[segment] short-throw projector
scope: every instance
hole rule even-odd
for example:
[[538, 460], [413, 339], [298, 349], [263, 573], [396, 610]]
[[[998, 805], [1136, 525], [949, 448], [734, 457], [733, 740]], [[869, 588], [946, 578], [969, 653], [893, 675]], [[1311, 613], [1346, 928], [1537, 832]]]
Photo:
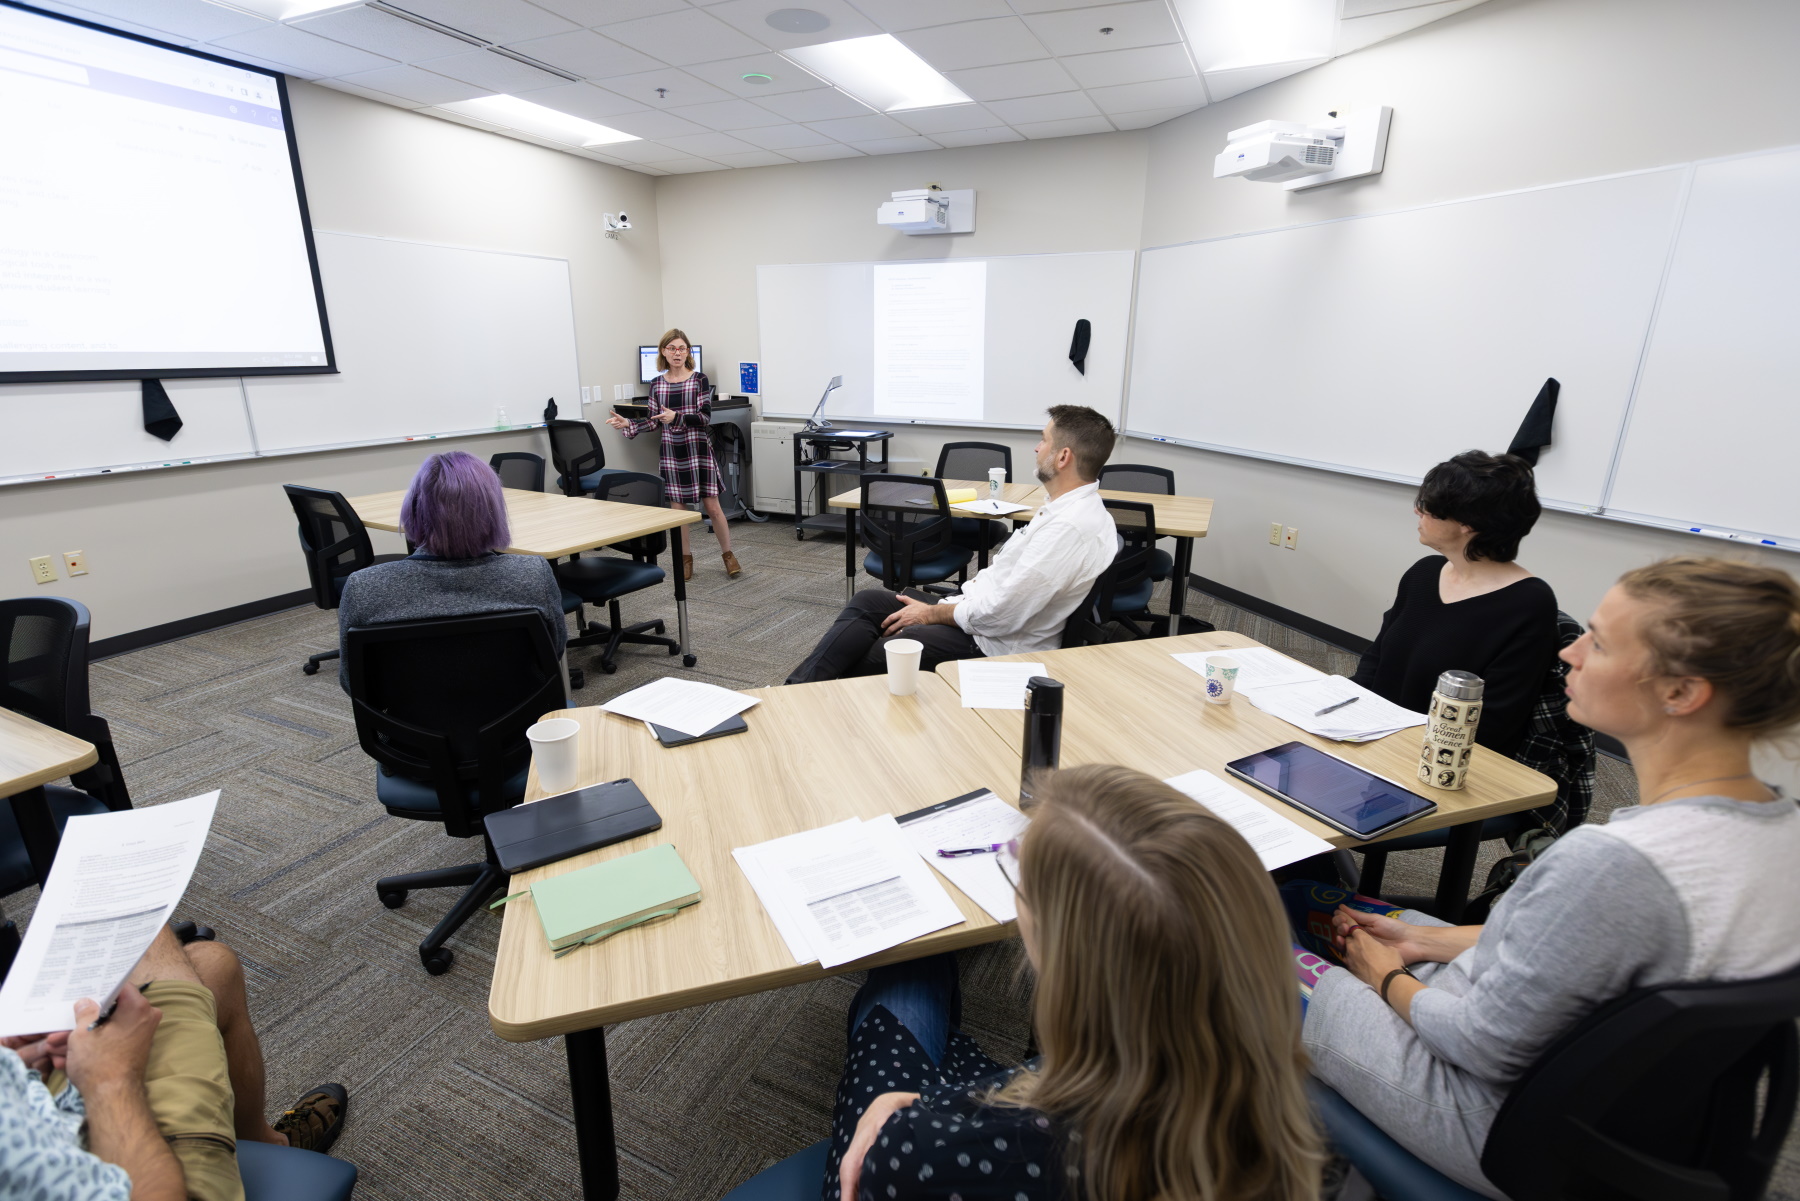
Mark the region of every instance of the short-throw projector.
[[877, 213], [878, 224], [897, 231], [911, 234], [949, 232], [948, 198], [940, 194], [934, 195], [932, 188], [892, 192], [892, 200], [879, 206]]
[[1258, 182], [1280, 182], [1328, 172], [1334, 165], [1342, 130], [1327, 130], [1295, 122], [1268, 120], [1232, 131], [1227, 135], [1228, 145], [1215, 159], [1214, 178], [1241, 177]]

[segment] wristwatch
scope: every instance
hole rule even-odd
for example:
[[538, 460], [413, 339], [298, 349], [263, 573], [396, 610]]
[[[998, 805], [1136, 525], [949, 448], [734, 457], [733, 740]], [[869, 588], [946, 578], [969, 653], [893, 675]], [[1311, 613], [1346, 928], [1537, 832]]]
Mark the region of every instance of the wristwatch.
[[1418, 979], [1406, 965], [1389, 972], [1384, 978], [1379, 987], [1379, 995], [1384, 1004], [1388, 1002], [1388, 993], [1390, 986], [1396, 977], [1404, 975], [1410, 978]]

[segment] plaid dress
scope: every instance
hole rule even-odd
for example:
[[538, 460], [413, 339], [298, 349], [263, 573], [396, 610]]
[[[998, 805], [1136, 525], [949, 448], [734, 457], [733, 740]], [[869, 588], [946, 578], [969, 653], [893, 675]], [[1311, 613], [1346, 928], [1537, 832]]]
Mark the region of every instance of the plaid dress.
[[[654, 428], [661, 431], [659, 469], [665, 484], [665, 500], [691, 504], [720, 493], [720, 478], [709, 428], [713, 388], [704, 373], [696, 372], [683, 382], [671, 383], [664, 375], [652, 382], [648, 403], [652, 417], [630, 422], [623, 432], [629, 439]], [[666, 408], [676, 411], [676, 419], [665, 427], [654, 415]]]

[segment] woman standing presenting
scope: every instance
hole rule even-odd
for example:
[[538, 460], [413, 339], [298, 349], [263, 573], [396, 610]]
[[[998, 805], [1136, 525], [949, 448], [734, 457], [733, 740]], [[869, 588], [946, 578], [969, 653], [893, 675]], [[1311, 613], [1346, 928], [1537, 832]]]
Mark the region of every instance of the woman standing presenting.
[[[631, 438], [657, 426], [662, 428], [659, 465], [670, 507], [685, 509], [697, 501], [711, 521], [729, 577], [737, 577], [742, 568], [732, 551], [728, 526], [718, 501], [719, 477], [709, 428], [713, 388], [705, 373], [695, 371], [690, 342], [681, 329], [670, 329], [659, 340], [657, 363], [664, 373], [651, 384], [649, 401], [650, 417], [633, 421], [615, 414], [607, 417], [607, 424]], [[688, 527], [680, 526], [683, 580], [691, 579], [693, 562]]]

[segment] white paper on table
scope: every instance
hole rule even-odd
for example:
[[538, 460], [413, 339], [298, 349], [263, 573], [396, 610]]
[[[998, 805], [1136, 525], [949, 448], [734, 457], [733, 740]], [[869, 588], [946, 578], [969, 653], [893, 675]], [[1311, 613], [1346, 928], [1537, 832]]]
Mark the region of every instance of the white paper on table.
[[989, 791], [982, 790], [897, 818], [898, 826], [920, 858], [947, 878], [998, 922], [1017, 918], [1016, 900], [1013, 887], [1000, 870], [994, 853], [941, 859], [936, 851], [1004, 843], [1021, 835], [1030, 821], [1024, 814]]
[[0, 991], [0, 1037], [72, 1029], [75, 1001], [93, 999], [105, 1010], [183, 896], [206, 840], [220, 792], [156, 806], [69, 818], [50, 874], [14, 964]]
[[667, 727], [694, 737], [703, 735], [731, 717], [757, 704], [757, 699], [718, 686], [671, 676], [667, 676], [616, 697], [600, 706], [605, 711]]
[[999, 663], [980, 660], [963, 660], [958, 666], [962, 706], [966, 708], [1023, 710], [1025, 706], [1025, 689], [1031, 677], [1048, 674], [1043, 663]]
[[770, 861], [784, 856], [797, 857], [811, 853], [810, 845], [824, 841], [822, 837], [826, 832], [860, 824], [859, 819], [851, 818], [831, 826], [799, 833], [734, 850], [733, 855], [797, 962], [803, 964], [813, 963], [818, 957], [806, 935], [801, 914], [795, 911], [787, 892], [780, 889]]
[[1017, 504], [998, 499], [985, 498], [976, 501], [964, 502], [949, 506], [953, 509], [985, 515], [1000, 517], [1028, 510], [1030, 505]]
[[[1260, 709], [1319, 736], [1344, 741], [1370, 741], [1409, 727], [1425, 725], [1427, 716], [1403, 708], [1341, 676], [1333, 675], [1314, 681], [1258, 688], [1246, 695]], [[1317, 711], [1350, 698], [1357, 697], [1356, 702], [1320, 716]]]
[[1165, 781], [1170, 786], [1190, 797], [1236, 829], [1258, 855], [1265, 869], [1272, 870], [1334, 849], [1331, 844], [1210, 772], [1198, 770]]
[[1171, 656], [1198, 674], [1205, 676], [1205, 660], [1214, 655], [1228, 656], [1239, 664], [1240, 670], [1234, 686], [1238, 692], [1244, 692], [1258, 688], [1325, 679], [1325, 673], [1264, 647], [1224, 648], [1216, 651], [1178, 653]]

